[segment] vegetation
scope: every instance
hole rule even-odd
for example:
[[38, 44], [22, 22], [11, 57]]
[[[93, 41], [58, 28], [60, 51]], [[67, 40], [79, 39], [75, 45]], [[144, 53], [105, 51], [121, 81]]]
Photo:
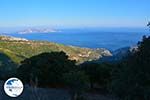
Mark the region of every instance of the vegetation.
[[87, 76], [88, 74], [90, 82], [91, 88], [91, 89], [96, 88], [95, 85], [96, 84], [98, 84], [101, 88], [102, 89], [107, 89], [108, 87], [109, 82], [110, 84], [111, 79], [111, 75], [112, 65], [106, 64], [100, 63], [102, 64], [96, 63], [92, 63], [88, 62], [90, 63], [85, 63], [81, 65], [81, 70], [83, 70], [86, 74]]
[[[117, 68], [113, 73], [112, 78], [113, 76], [112, 87], [112, 92], [118, 96], [123, 100], [150, 100], [150, 36], [143, 36], [143, 40], [137, 44], [138, 48], [134, 49], [132, 55], [129, 56], [127, 61], [123, 62], [117, 66]], [[149, 22], [147, 26], [150, 26], [150, 24]]]
[[22, 60], [26, 58], [25, 57], [17, 54], [16, 53], [11, 51], [8, 49], [0, 48], [0, 53], [5, 55], [9, 57], [11, 61], [19, 65]]
[[[96, 59], [100, 54], [96, 51], [89, 49], [73, 47], [66, 46], [53, 43], [46, 42], [24, 41], [0, 41], [0, 78], [5, 79], [11, 76], [16, 75], [27, 84], [34, 85], [42, 87], [56, 87], [61, 86], [69, 88], [72, 100], [79, 100], [79, 99], [83, 100], [82, 93], [86, 92], [87, 90], [92, 89], [100, 88], [106, 91], [110, 91], [114, 95], [118, 97], [122, 100], [150, 100], [150, 41], [150, 37], [144, 36], [142, 41], [137, 44], [138, 47], [133, 50], [131, 54], [127, 55], [126, 59], [118, 62], [114, 64], [110, 64], [93, 62], [84, 62], [92, 59]], [[79, 65], [82, 61], [84, 63]], [[87, 57], [86, 52], [88, 55]]]
[[143, 36], [143, 41], [138, 43], [138, 47], [134, 52], [132, 56], [130, 57], [129, 58], [127, 62], [122, 63], [120, 69], [116, 69], [118, 70], [114, 73], [112, 85], [112, 92], [117, 94], [119, 96], [124, 100], [150, 100], [150, 65], [150, 37]]
[[85, 92], [85, 91], [89, 89], [89, 84], [88, 86], [89, 81], [88, 77], [84, 72], [80, 71], [72, 71], [68, 73], [65, 73], [63, 76], [63, 77], [65, 85], [70, 88], [71, 98], [73, 100], [78, 100], [82, 98], [82, 100], [85, 98], [81, 95], [81, 94]]
[[[22, 61], [31, 57], [38, 55], [42, 53], [61, 52], [61, 51], [65, 52], [70, 60], [76, 60], [76, 64], [79, 64], [85, 61], [87, 61], [97, 59], [104, 54], [101, 54], [95, 50], [90, 49], [86, 48], [82, 48], [70, 46], [65, 46], [61, 44], [53, 43], [49, 42], [37, 41], [31, 41], [18, 38], [9, 37], [5, 36], [0, 36], [0, 55], [1, 53], [0, 60], [0, 70], [1, 72], [0, 79], [5, 79], [8, 77], [9, 77], [13, 76], [9, 74], [11, 72], [15, 73], [17, 68], [18, 68]], [[6, 75], [7, 73], [10, 75]], [[7, 61], [6, 59], [7, 57]], [[4, 77], [5, 75], [6, 77]], [[17, 40], [18, 39], [20, 40]]]
[[72, 100], [77, 100], [82, 93], [88, 89], [88, 78], [84, 73], [84, 72], [79, 71], [79, 68], [75, 65], [75, 61], [73, 61], [69, 60], [67, 55], [63, 52], [52, 52], [50, 53], [43, 53], [39, 55], [35, 56], [32, 57], [21, 62], [21, 66], [17, 69], [17, 73], [18, 77], [26, 83], [33, 85], [45, 87], [49, 87], [54, 86], [52, 87], [57, 87], [61, 85], [68, 87], [70, 89], [70, 93], [72, 97]]
[[57, 84], [62, 84], [62, 77], [63, 73], [67, 73], [75, 69], [76, 68], [75, 61], [68, 60], [68, 56], [63, 52], [52, 52], [50, 53], [43, 53], [39, 55], [35, 56], [32, 57], [21, 62], [21, 66], [17, 69], [18, 78], [19, 76], [24, 82], [32, 84], [33, 83], [29, 83], [32, 82], [36, 83], [40, 86], [44, 86], [53, 85], [53, 86]]
[[97, 59], [102, 56], [107, 56], [104, 49], [100, 49], [94, 50], [86, 48], [82, 48], [70, 46], [66, 46], [59, 44], [47, 42], [32, 41], [24, 40], [18, 39], [20, 40], [15, 40], [18, 38], [12, 39], [14, 38], [8, 39], [11, 37], [4, 37], [4, 39], [1, 35], [0, 40], [0, 54], [1, 52], [0, 59], [0, 79], [4, 79], [4, 80], [10, 77], [14, 77], [14, 76], [19, 78], [24, 82], [31, 85], [35, 86], [44, 87], [53, 87], [64, 86], [69, 88], [71, 95], [73, 100], [83, 99], [82, 95], [81, 94], [89, 88], [89, 78], [88, 74], [86, 74], [84, 70], [81, 70], [80, 66], [77, 65], [85, 61], [89, 61]]
[[4, 80], [14, 75], [16, 71], [16, 65], [13, 61], [12, 63], [10, 59], [7, 55], [5, 55], [2, 53], [0, 53], [0, 79], [3, 79]]
[[12, 56], [10, 55], [11, 58], [13, 56], [13, 57], [12, 61], [13, 60], [17, 63], [26, 58], [29, 58], [36, 55], [47, 52], [58, 52], [62, 51], [66, 53], [69, 57], [69, 59], [74, 60], [76, 60], [78, 64], [80, 63], [84, 63], [82, 62], [92, 60], [98, 59], [100, 56], [104, 55], [100, 53], [95, 50], [90, 49], [86, 48], [82, 48], [70, 46], [65, 46], [61, 44], [53, 43], [49, 42], [35, 41], [21, 41], [11, 40], [10, 42], [9, 37], [8, 37], [7, 41], [5, 36], [5, 40], [1, 39], [4, 37], [3, 36], [0, 36], [0, 52], [1, 50], [5, 51], [3, 53], [7, 52], [11, 52], [11, 53], [19, 56], [14, 57], [12, 54]]

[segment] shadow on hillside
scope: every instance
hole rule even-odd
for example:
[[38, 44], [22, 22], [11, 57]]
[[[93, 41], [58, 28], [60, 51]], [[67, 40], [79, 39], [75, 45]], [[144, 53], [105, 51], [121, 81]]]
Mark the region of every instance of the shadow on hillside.
[[3, 53], [0, 53], [0, 78], [1, 80], [5, 80], [10, 77], [11, 77], [15, 74], [17, 66], [17, 64], [16, 63], [12, 61], [12, 59]]

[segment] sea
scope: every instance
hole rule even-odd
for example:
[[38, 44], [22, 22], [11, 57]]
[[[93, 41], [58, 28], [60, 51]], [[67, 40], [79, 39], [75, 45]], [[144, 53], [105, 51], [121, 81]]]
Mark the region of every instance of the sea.
[[65, 45], [69, 45], [81, 47], [90, 48], [94, 49], [97, 48], [103, 48], [107, 49], [111, 51], [118, 50], [116, 49], [132, 46], [136, 46], [137, 42], [142, 40], [142, 37], [145, 35], [150, 35], [150, 32], [142, 31], [144, 32], [138, 31], [140, 32], [136, 31], [138, 32], [131, 31], [133, 32], [127, 31], [128, 32], [124, 31], [107, 31], [109, 32], [105, 31], [86, 31], [80, 30], [76, 31], [70, 30], [65, 30], [63, 31], [48, 33], [43, 33], [21, 34], [16, 33], [8, 34], [7, 35], [16, 37], [25, 38], [29, 40], [50, 41], [48, 42], [51, 42], [60, 43]]

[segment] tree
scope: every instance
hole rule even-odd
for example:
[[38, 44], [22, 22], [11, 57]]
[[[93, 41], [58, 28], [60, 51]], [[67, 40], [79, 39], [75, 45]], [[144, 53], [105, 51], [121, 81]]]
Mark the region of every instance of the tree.
[[123, 63], [118, 72], [116, 74], [115, 72], [114, 78], [112, 84], [112, 91], [118, 95], [124, 100], [150, 100], [150, 37], [148, 37], [144, 36], [142, 41], [138, 43], [138, 48], [134, 50], [133, 55], [130, 57], [129, 58], [127, 62]]
[[22, 63], [21, 61], [21, 66], [19, 67], [17, 71], [18, 75], [24, 82], [29, 83], [36, 82], [41, 86], [46, 86], [50, 85], [54, 86], [58, 84], [58, 85], [62, 83], [63, 83], [61, 78], [63, 74], [71, 71], [75, 69], [76, 68], [75, 61], [73, 61], [69, 60], [67, 55], [63, 52], [52, 52], [50, 53], [43, 53], [39, 55], [31, 57], [32, 58], [25, 59]]
[[77, 100], [77, 98], [79, 98], [82, 93], [86, 91], [89, 87], [88, 82], [89, 84], [89, 80], [87, 75], [85, 75], [85, 73], [81, 71], [72, 71], [68, 73], [65, 73], [63, 76], [63, 78], [65, 83], [67, 87], [69, 87], [71, 95], [71, 99], [73, 100]]
[[108, 84], [110, 83], [111, 75], [111, 66], [109, 64], [105, 64], [101, 63], [102, 64], [96, 63], [89, 63], [91, 62], [83, 64], [82, 63], [81, 68], [84, 72], [85, 70], [85, 73], [89, 76], [91, 87], [92, 88], [94, 88], [94, 84], [96, 83], [100, 85], [102, 89], [106, 89]]

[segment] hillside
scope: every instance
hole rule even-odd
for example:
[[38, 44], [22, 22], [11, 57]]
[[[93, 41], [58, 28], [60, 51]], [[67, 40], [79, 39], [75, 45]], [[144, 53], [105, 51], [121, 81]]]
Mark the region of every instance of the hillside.
[[60, 51], [64, 51], [69, 57], [69, 59], [78, 61], [77, 62], [77, 63], [81, 63], [87, 61], [95, 60], [98, 59], [103, 56], [110, 56], [111, 54], [108, 50], [102, 49], [97, 49], [95, 50], [87, 48], [82, 48], [71, 46], [67, 46], [60, 44], [48, 42], [42, 41], [31, 41], [24, 39], [12, 37], [4, 36], [0, 36], [0, 52], [3, 53], [12, 59], [14, 62], [19, 64], [23, 59], [31, 57], [35, 55], [37, 55], [44, 52]]

